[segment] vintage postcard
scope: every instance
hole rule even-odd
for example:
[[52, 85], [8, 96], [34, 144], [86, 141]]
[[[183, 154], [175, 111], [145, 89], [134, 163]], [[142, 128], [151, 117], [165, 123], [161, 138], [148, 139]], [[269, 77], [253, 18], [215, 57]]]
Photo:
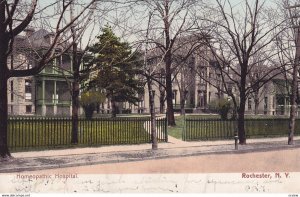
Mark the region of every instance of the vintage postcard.
[[80, 194], [130, 193], [231, 194], [281, 194], [291, 197], [298, 197], [300, 190], [300, 133], [299, 54], [300, 0], [209, 0], [13, 0], [0, 0], [0, 194], [4, 197], [16, 197], [54, 193], [75, 195]]

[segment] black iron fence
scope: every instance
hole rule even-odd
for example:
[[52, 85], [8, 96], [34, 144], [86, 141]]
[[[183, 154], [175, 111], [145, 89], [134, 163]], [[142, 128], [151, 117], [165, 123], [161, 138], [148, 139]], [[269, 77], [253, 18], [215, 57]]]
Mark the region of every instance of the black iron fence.
[[[185, 124], [182, 136], [183, 141], [209, 140], [228, 139], [233, 139], [235, 131], [237, 130], [237, 122], [232, 120], [210, 119], [197, 118], [193, 117], [189, 117], [185, 119]], [[289, 119], [281, 119], [245, 119], [245, 131], [247, 138], [273, 137], [287, 136], [289, 127]], [[300, 119], [296, 119], [295, 135], [299, 135], [300, 129]]]
[[[72, 130], [72, 122], [71, 118], [20, 117], [12, 117], [8, 119], [8, 126], [9, 130], [8, 135], [8, 143], [11, 150], [54, 148], [72, 146], [71, 142]], [[132, 144], [151, 143], [151, 129], [150, 118], [130, 117], [123, 117], [121, 118], [95, 118], [91, 120], [88, 120], [80, 118], [78, 122], [78, 142], [77, 146], [88, 146], [111, 145]], [[159, 118], [156, 120], [157, 136], [159, 142], [167, 142], [167, 127], [166, 118]]]

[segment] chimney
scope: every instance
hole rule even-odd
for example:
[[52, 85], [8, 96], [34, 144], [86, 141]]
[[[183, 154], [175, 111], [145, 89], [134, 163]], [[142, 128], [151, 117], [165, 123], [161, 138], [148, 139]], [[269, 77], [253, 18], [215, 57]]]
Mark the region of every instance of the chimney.
[[30, 27], [28, 28], [27, 28], [24, 30], [26, 38], [27, 37], [33, 36], [32, 35], [35, 31], [35, 29]]

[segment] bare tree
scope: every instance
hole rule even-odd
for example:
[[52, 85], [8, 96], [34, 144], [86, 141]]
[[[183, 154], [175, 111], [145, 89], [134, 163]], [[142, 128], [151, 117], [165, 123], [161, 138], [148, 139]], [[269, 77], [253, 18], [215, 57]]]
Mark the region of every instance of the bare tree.
[[190, 87], [194, 84], [195, 80], [195, 74], [193, 74], [193, 68], [190, 67], [195, 63], [186, 60], [185, 62], [184, 60], [184, 65], [178, 67], [179, 70], [178, 73], [175, 78], [175, 82], [177, 85], [179, 90], [180, 96], [180, 107], [181, 115], [185, 115], [185, 105]]
[[[83, 21], [76, 27], [75, 23], [72, 24], [70, 30], [71, 30], [72, 40], [72, 74], [73, 74], [72, 89], [71, 93], [72, 99], [72, 132], [71, 143], [76, 144], [78, 143], [78, 116], [79, 104], [80, 84], [81, 80], [80, 73], [80, 66], [83, 62], [83, 58], [88, 47], [88, 45], [91, 39], [91, 34], [88, 42], [84, 50], [78, 50], [79, 38], [83, 39], [82, 38], [86, 29], [93, 18], [94, 11], [96, 7], [94, 6], [91, 10], [87, 15], [86, 17], [87, 19]], [[70, 21], [73, 21], [75, 16], [75, 8], [73, 2], [70, 6]]]
[[285, 76], [287, 83], [287, 89], [291, 85], [290, 98], [290, 103], [291, 107], [290, 110], [289, 125], [288, 144], [293, 146], [294, 142], [295, 125], [295, 121], [297, 114], [297, 96], [299, 99], [298, 90], [298, 84], [300, 49], [300, 40], [299, 16], [298, 12], [300, 7], [300, 1], [296, 0], [294, 1], [287, 0], [278, 2], [279, 8], [279, 13], [278, 18], [280, 17], [286, 19], [286, 21], [283, 27], [283, 31], [278, 36], [277, 41], [277, 45], [279, 53], [279, 58], [285, 72]]
[[151, 121], [150, 119], [151, 125], [151, 133], [152, 149], [155, 150], [158, 148], [158, 144], [156, 134], [156, 124], [155, 107], [154, 98], [155, 94], [153, 90], [152, 89], [152, 81], [151, 77], [153, 72], [153, 67], [149, 67], [148, 64], [148, 40], [150, 24], [151, 22], [152, 12], [149, 12], [149, 17], [147, 29], [146, 34], [145, 52], [144, 57], [144, 70], [143, 74], [146, 78], [147, 88], [148, 86], [149, 103], [150, 115]]
[[[254, 113], [255, 115], [259, 114], [259, 105], [260, 103], [264, 97], [262, 99], [262, 96], [272, 92], [273, 90], [268, 89], [261, 86], [259, 85], [264, 81], [260, 80], [267, 74], [269, 74], [270, 70], [270, 62], [268, 59], [268, 55], [270, 54], [266, 54], [265, 51], [261, 51], [261, 52], [254, 55], [252, 59], [253, 59], [253, 66], [248, 75], [248, 81], [252, 90], [249, 95], [249, 99], [253, 99], [254, 103]], [[279, 67], [276, 73], [280, 72]], [[256, 46], [255, 48], [259, 47], [260, 46]], [[269, 75], [270, 77], [273, 73]], [[264, 87], [266, 87], [266, 83]]]
[[[7, 137], [8, 129], [7, 121], [8, 117], [7, 82], [10, 77], [21, 77], [34, 75], [40, 72], [45, 66], [49, 62], [60, 55], [65, 52], [64, 48], [69, 48], [67, 45], [73, 44], [68, 42], [68, 38], [64, 38], [63, 34], [70, 28], [72, 24], [78, 21], [84, 12], [85, 13], [94, 2], [94, 0], [92, 0], [85, 4], [76, 16], [68, 24], [63, 24], [63, 20], [67, 14], [67, 11], [73, 1], [69, 0], [57, 1], [44, 7], [37, 7], [39, 0], [32, 0], [30, 4], [29, 1], [22, 1], [16, 0], [12, 3], [6, 0], [2, 0], [0, 3], [0, 40], [1, 44], [0, 53], [0, 68], [1, 72], [0, 81], [0, 87], [3, 93], [0, 98], [0, 154], [2, 158], [11, 156], [8, 148]], [[17, 69], [13, 68], [8, 68], [8, 58], [12, 52], [15, 39], [33, 20], [35, 16], [39, 16], [42, 12], [46, 15], [49, 11], [52, 12], [51, 18], [55, 21], [55, 27], [50, 29], [53, 30], [53, 38], [52, 38], [49, 46], [45, 49], [39, 51], [35, 65], [31, 68], [21, 68]], [[59, 13], [52, 10], [55, 6], [60, 7], [61, 11]], [[57, 55], [59, 46], [64, 46], [59, 52]], [[26, 13], [24, 17], [21, 16]], [[18, 14], [22, 12], [22, 15]]]
[[[195, 3], [193, 0], [182, 0], [178, 1], [172, 0], [165, 0], [161, 1], [147, 0], [145, 2], [147, 7], [154, 12], [153, 19], [156, 25], [152, 30], [151, 37], [149, 37], [149, 42], [155, 44], [157, 48], [161, 51], [161, 55], [164, 61], [165, 82], [167, 107], [167, 117], [169, 126], [174, 126], [175, 124], [172, 96], [172, 75], [174, 71], [174, 61], [173, 54], [180, 48], [180, 44], [178, 44], [178, 39], [184, 35], [188, 35], [188, 33], [192, 28], [194, 24], [190, 19], [191, 10], [190, 10]], [[181, 45], [185, 45], [182, 42]]]
[[[277, 53], [274, 49], [275, 38], [274, 31], [283, 23], [279, 21], [274, 25], [267, 21], [270, 19], [268, 9], [263, 0], [256, 0], [251, 2], [247, 1], [241, 1], [238, 6], [232, 5], [230, 0], [216, 0], [217, 6], [209, 9], [212, 14], [213, 18], [206, 17], [202, 19], [210, 24], [210, 30], [209, 34], [212, 39], [207, 39], [207, 43], [210, 48], [217, 63], [218, 68], [223, 86], [223, 91], [231, 97], [238, 115], [237, 125], [239, 140], [239, 144], [246, 144], [246, 137], [244, 125], [246, 100], [256, 87], [261, 87], [277, 75], [278, 75], [279, 64], [274, 64]], [[256, 78], [254, 83], [249, 83], [249, 75], [263, 61], [269, 62], [267, 65], [273, 64], [273, 66], [267, 66], [268, 72]], [[260, 58], [254, 58], [258, 54], [267, 54]], [[233, 92], [234, 87], [237, 91]]]

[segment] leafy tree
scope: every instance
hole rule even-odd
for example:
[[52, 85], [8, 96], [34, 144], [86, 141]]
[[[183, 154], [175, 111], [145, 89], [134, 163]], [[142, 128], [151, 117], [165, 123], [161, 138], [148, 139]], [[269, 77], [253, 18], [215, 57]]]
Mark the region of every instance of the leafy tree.
[[217, 99], [210, 102], [209, 104], [209, 108], [210, 110], [218, 112], [220, 115], [222, 120], [226, 120], [228, 119], [228, 115], [231, 109], [233, 108], [232, 103], [232, 102], [225, 98], [220, 98], [222, 99]]
[[85, 112], [85, 115], [87, 119], [91, 119], [96, 108], [96, 106], [105, 101], [105, 95], [99, 92], [95, 91], [86, 91], [81, 94], [80, 104], [81, 104]]
[[105, 27], [102, 34], [96, 38], [99, 41], [89, 48], [89, 52], [95, 57], [86, 63], [90, 67], [94, 68], [88, 70], [93, 70], [97, 73], [95, 78], [89, 80], [88, 87], [91, 88], [97, 88], [102, 90], [106, 97], [110, 99], [112, 108], [112, 117], [116, 117], [117, 109], [116, 102], [123, 102], [128, 101], [129, 103], [136, 104], [136, 102], [140, 101], [139, 96], [144, 90], [142, 82], [136, 76], [141, 72], [142, 62], [139, 53], [133, 53], [131, 48], [127, 42], [123, 42], [115, 35], [110, 27]]

